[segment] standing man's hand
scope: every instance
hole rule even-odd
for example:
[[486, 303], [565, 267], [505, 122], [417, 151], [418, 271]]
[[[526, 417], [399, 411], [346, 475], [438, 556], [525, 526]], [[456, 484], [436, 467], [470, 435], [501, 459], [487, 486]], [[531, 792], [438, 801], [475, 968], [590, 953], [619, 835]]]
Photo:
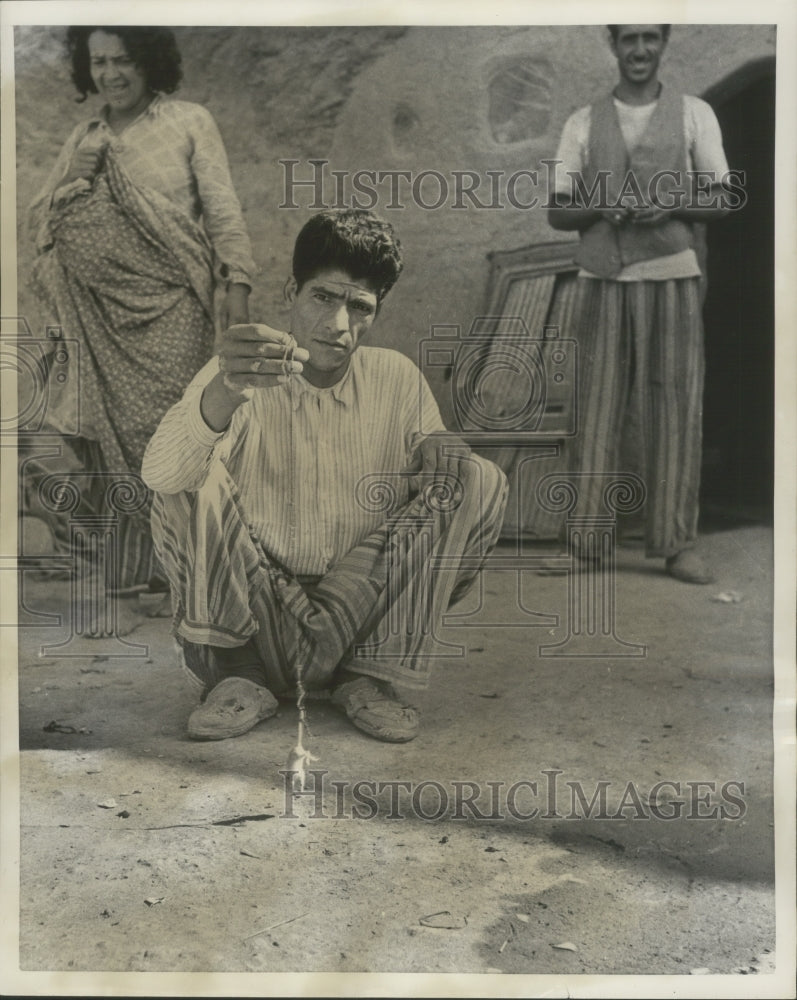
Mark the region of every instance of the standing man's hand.
[[242, 283], [230, 283], [220, 309], [221, 331], [226, 331], [229, 327], [240, 324], [247, 324], [249, 320], [248, 300], [250, 292], [249, 286]]
[[610, 223], [614, 227], [618, 227], [624, 224], [629, 218], [629, 209], [623, 206], [618, 206], [611, 209], [601, 209], [598, 213], [602, 218]]
[[599, 215], [614, 227], [619, 227], [628, 223], [641, 226], [655, 226], [665, 221], [671, 215], [671, 210], [665, 209], [654, 203], [650, 203], [640, 206], [624, 206], [620, 205], [611, 209], [601, 209]]
[[667, 210], [653, 203], [640, 208], [634, 208], [630, 210], [630, 220], [632, 224], [643, 226], [654, 226], [666, 221], [672, 210]]

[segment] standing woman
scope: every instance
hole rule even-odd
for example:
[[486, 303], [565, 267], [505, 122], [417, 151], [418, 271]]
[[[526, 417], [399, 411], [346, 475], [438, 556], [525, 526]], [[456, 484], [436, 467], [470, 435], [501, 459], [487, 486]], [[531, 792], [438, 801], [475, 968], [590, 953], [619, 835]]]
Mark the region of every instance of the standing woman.
[[[164, 98], [176, 90], [182, 76], [181, 59], [173, 33], [164, 27], [69, 27], [67, 41], [79, 101], [96, 92], [104, 103], [98, 114], [77, 126], [64, 144], [46, 184], [30, 208], [38, 248], [33, 281], [65, 339], [79, 342], [66, 379], [50, 380], [48, 413], [54, 432], [65, 429], [66, 414], [79, 412], [79, 438], [72, 444], [80, 469], [80, 493], [97, 513], [107, 513], [107, 489], [117, 476], [140, 473], [143, 452], [164, 413], [181, 397], [186, 385], [212, 355], [214, 336], [214, 293], [219, 289], [221, 327], [248, 321], [248, 299], [254, 267], [249, 241], [220, 134], [210, 113], [202, 105]], [[149, 527], [148, 503], [131, 515], [119, 514], [116, 578], [108, 584], [119, 589], [146, 582], [156, 571]]]

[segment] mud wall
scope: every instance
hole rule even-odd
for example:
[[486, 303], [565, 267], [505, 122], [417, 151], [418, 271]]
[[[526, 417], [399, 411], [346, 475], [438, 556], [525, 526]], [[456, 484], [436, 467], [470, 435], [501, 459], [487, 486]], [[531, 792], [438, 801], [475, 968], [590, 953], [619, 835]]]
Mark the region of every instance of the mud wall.
[[[376, 199], [376, 208], [396, 226], [406, 251], [406, 272], [386, 303], [375, 338], [417, 359], [417, 345], [434, 324], [456, 324], [466, 331], [483, 306], [489, 269], [487, 252], [563, 238], [547, 226], [544, 210], [522, 207], [543, 194], [541, 161], [554, 155], [566, 116], [614, 83], [616, 70], [602, 27], [549, 27], [176, 28], [186, 76], [177, 97], [206, 104], [220, 126], [261, 271], [252, 299], [252, 315], [275, 325], [284, 324], [282, 290], [294, 236], [311, 213], [318, 192], [306, 185], [285, 194], [286, 159], [300, 161], [291, 168], [295, 179], [322, 178], [321, 203], [332, 205], [355, 194], [363, 205]], [[70, 128], [97, 105], [75, 103], [63, 49], [64, 28], [19, 28], [16, 35], [17, 171], [20, 313], [39, 318], [26, 281], [32, 249], [23, 229], [24, 209], [42, 182]], [[674, 26], [660, 76], [687, 91], [698, 95], [750, 61], [775, 54], [775, 28], [756, 26]], [[411, 172], [411, 179], [397, 174], [379, 184], [361, 174], [362, 194], [351, 188], [351, 174], [361, 171]], [[445, 385], [432, 371], [430, 380], [448, 416]], [[540, 170], [538, 187], [520, 171]], [[311, 167], [310, 159], [327, 160], [325, 166]], [[508, 181], [518, 175], [510, 193]]]

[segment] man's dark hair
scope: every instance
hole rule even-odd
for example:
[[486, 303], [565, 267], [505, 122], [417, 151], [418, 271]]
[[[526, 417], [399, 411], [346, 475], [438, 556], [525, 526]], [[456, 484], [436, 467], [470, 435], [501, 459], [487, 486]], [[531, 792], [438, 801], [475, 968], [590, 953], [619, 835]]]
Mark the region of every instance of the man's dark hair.
[[302, 228], [295, 242], [292, 265], [293, 275], [299, 289], [308, 281], [324, 270], [342, 270], [355, 280], [363, 281], [372, 286], [380, 303], [397, 280], [403, 267], [400, 244], [394, 233], [392, 226], [369, 211], [360, 209], [325, 210], [312, 217]]
[[89, 93], [98, 93], [91, 76], [88, 41], [91, 34], [96, 31], [102, 31], [120, 38], [130, 58], [145, 78], [147, 87], [150, 91], [171, 94], [177, 89], [182, 78], [181, 56], [173, 33], [170, 29], [161, 27], [101, 26], [70, 26], [67, 32], [66, 42], [72, 65], [72, 79], [80, 95], [77, 101], [84, 101]]
[[[616, 44], [620, 26], [619, 24], [611, 24], [607, 26], [613, 40]], [[669, 37], [671, 25], [669, 24], [661, 24], [662, 34], [664, 41], [667, 41]]]

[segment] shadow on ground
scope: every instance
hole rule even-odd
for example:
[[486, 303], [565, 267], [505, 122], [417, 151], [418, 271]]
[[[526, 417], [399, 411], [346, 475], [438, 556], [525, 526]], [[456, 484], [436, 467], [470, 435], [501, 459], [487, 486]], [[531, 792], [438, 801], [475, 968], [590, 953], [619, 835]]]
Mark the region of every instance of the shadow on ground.
[[462, 652], [435, 663], [431, 688], [415, 699], [423, 712], [422, 734], [404, 747], [380, 744], [357, 732], [328, 702], [311, 702], [307, 745], [319, 759], [305, 797], [292, 798], [280, 773], [296, 737], [296, 706], [284, 702], [278, 715], [237, 740], [197, 744], [186, 739], [183, 725], [197, 697], [178, 668], [168, 620], [148, 618], [134, 599], [119, 602], [125, 642], [143, 644], [128, 660], [85, 638], [42, 657], [41, 646], [70, 638], [69, 584], [25, 581], [27, 611], [62, 613], [62, 626], [22, 628], [19, 672], [21, 773], [21, 967], [27, 970], [501, 972], [526, 974], [756, 972], [774, 947], [772, 772], [771, 532], [753, 527], [711, 534], [703, 542], [720, 575], [712, 587], [692, 587], [670, 580], [636, 548], [619, 549], [616, 594], [616, 636], [644, 648], [645, 656], [559, 657], [539, 654], [568, 635], [567, 577], [492, 568], [483, 575], [482, 592], [461, 608], [443, 637]]

